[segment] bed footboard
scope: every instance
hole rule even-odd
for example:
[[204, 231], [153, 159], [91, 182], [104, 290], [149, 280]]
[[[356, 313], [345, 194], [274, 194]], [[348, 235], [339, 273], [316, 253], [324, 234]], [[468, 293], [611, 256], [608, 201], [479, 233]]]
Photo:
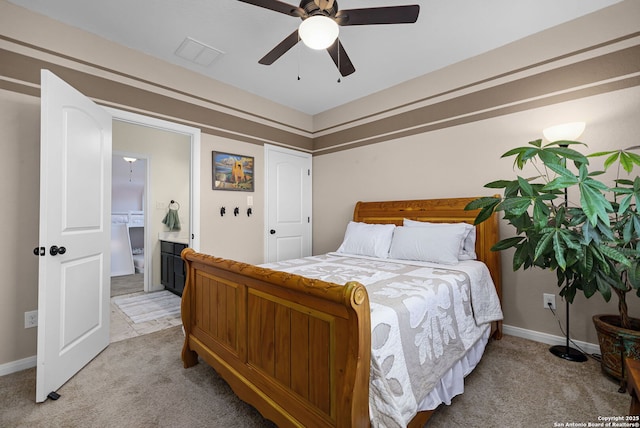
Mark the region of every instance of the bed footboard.
[[327, 426], [346, 427], [369, 426], [368, 398], [370, 355], [370, 312], [368, 296], [365, 287], [355, 281], [340, 285], [201, 254], [188, 247], [181, 253], [187, 267], [187, 278], [181, 305], [185, 335], [182, 357], [185, 368], [198, 364], [198, 355], [223, 377], [241, 399], [252, 405], [265, 417], [281, 427], [290, 426], [321, 427]]

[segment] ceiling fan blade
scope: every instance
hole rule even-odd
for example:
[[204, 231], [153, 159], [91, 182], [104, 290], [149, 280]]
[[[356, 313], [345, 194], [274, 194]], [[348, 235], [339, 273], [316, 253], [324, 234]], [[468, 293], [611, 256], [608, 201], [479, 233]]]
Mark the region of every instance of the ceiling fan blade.
[[352, 63], [338, 38], [327, 50], [334, 62], [338, 68], [341, 75], [345, 77], [355, 72], [355, 68]]
[[275, 0], [237, 0], [239, 1], [257, 6], [278, 12], [288, 15], [296, 17], [302, 17], [306, 16], [306, 12], [302, 9], [300, 7], [289, 4]]
[[405, 6], [396, 6], [342, 10], [338, 11], [335, 18], [337, 23], [342, 26], [359, 25], [382, 24], [415, 23], [419, 15], [420, 5], [407, 5]]
[[278, 59], [290, 49], [298, 43], [299, 40], [298, 31], [297, 29], [287, 37], [262, 58], [259, 61], [260, 64], [266, 65], [270, 65]]

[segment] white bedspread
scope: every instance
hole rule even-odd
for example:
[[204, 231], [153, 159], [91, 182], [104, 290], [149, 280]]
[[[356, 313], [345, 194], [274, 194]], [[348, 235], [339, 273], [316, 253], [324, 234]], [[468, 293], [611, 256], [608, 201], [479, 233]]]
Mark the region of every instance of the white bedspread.
[[441, 378], [460, 362], [487, 331], [487, 322], [503, 319], [500, 304], [486, 264], [475, 261], [464, 261], [454, 266], [353, 256], [332, 253], [323, 255], [262, 265], [269, 268], [341, 284], [356, 280], [367, 287], [371, 308], [372, 350], [369, 403], [372, 426], [403, 427], [412, 419], [432, 392], [441, 383]]

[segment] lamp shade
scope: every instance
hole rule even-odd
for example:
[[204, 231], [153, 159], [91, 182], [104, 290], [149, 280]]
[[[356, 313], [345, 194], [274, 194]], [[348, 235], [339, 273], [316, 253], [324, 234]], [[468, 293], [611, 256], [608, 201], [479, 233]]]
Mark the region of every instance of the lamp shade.
[[320, 15], [312, 16], [304, 20], [300, 25], [298, 31], [300, 37], [306, 46], [318, 50], [327, 48], [332, 45], [337, 38], [339, 33], [339, 28], [337, 23], [332, 19], [328, 17]]
[[137, 161], [137, 158], [131, 157], [123, 157], [123, 159], [127, 162], [131, 163]]
[[582, 134], [585, 128], [585, 122], [574, 122], [570, 123], [562, 124], [546, 128], [543, 130], [543, 134], [546, 139], [551, 142], [563, 140], [574, 141]]

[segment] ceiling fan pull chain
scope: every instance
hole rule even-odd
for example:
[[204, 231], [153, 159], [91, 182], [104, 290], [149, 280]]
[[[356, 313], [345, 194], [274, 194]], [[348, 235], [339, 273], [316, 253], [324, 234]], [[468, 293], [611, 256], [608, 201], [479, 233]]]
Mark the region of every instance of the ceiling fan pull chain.
[[297, 76], [297, 80], [299, 81], [301, 80], [300, 73], [300, 62], [301, 50], [302, 48], [299, 42], [300, 42], [300, 37], [298, 32], [298, 41], [297, 64], [298, 69]]
[[336, 40], [337, 46], [337, 67], [339, 75], [338, 80], [337, 78], [337, 83], [341, 83], [340, 72], [340, 43], [338, 39]]

